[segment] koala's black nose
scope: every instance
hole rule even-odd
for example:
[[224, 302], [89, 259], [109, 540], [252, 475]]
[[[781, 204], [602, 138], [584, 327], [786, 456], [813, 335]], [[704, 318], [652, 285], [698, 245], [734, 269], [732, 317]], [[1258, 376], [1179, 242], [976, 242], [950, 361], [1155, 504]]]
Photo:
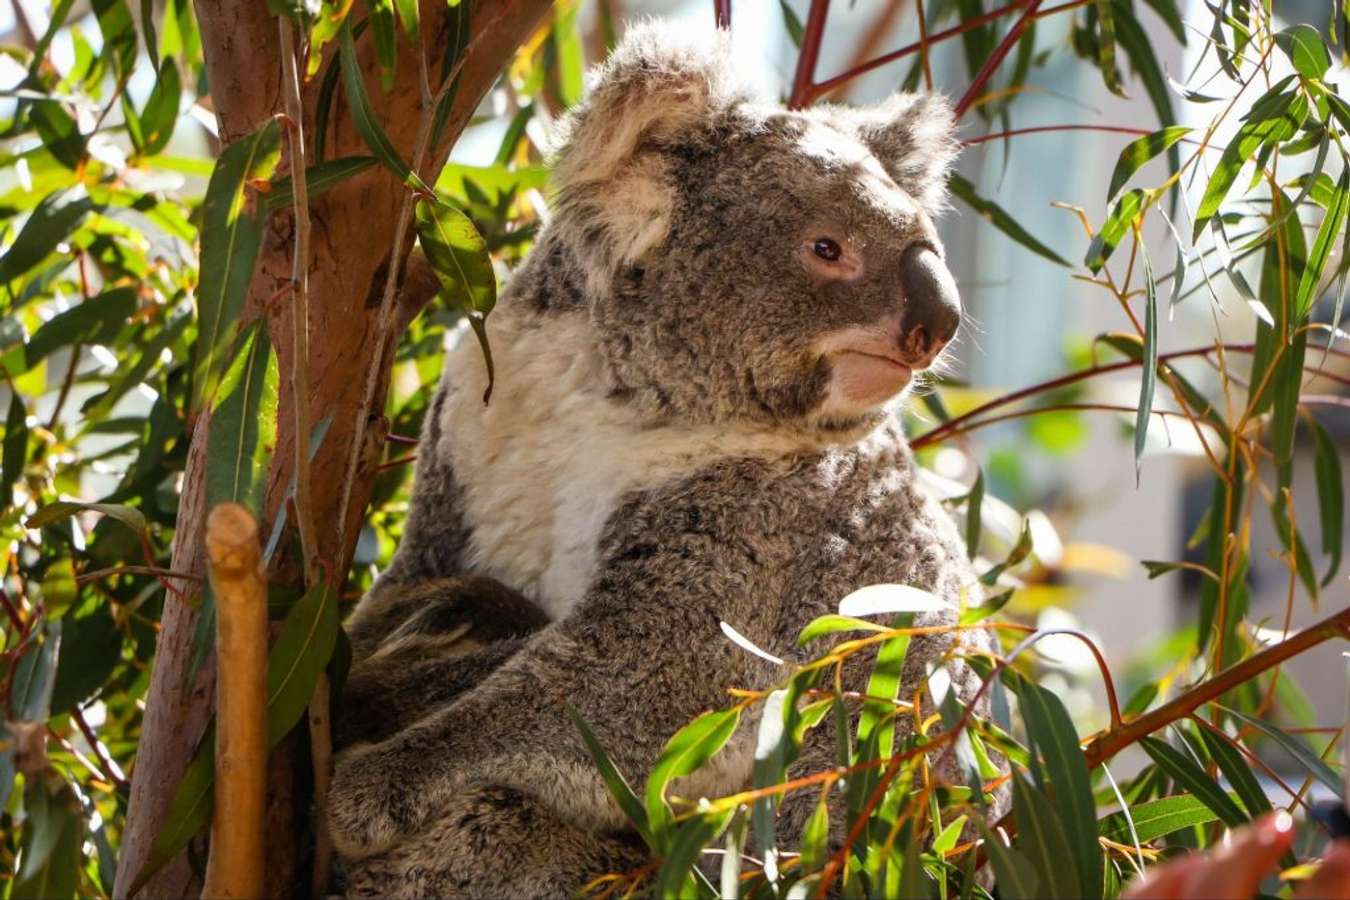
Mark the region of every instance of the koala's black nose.
[[900, 277], [904, 298], [904, 310], [901, 322], [900, 348], [903, 358], [915, 368], [926, 368], [955, 334], [960, 324], [961, 308], [959, 294], [953, 277], [937, 253], [929, 247], [915, 244], [906, 250], [901, 260]]

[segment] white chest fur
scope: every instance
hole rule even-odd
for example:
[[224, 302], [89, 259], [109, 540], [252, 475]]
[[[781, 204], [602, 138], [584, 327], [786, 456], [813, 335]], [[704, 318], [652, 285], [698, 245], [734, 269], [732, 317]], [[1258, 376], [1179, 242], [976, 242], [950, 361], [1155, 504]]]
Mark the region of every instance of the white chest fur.
[[489, 406], [481, 401], [487, 378], [476, 341], [462, 338], [447, 354], [446, 375], [450, 387], [442, 413], [442, 444], [435, 451], [449, 456], [462, 491], [465, 518], [472, 531], [468, 568], [493, 577], [533, 598], [555, 620], [566, 615], [585, 594], [596, 568], [598, 544], [607, 521], [625, 494], [664, 483], [724, 457], [786, 452], [801, 440], [749, 430], [666, 426], [645, 428], [625, 405], [608, 397], [602, 364], [585, 314], [535, 316], [502, 306], [488, 328], [498, 375]]

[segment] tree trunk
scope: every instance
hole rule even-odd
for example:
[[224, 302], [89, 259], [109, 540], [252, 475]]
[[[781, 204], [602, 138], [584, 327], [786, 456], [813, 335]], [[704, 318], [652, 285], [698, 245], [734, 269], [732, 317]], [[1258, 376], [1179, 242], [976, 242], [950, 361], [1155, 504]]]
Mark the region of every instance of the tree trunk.
[[[379, 396], [384, 397], [390, 354], [381, 353], [375, 330], [385, 277], [394, 252], [406, 257], [410, 246], [391, 247], [395, 223], [407, 189], [384, 168], [370, 169], [310, 203], [312, 227], [309, 278], [309, 421], [332, 420], [312, 465], [311, 502], [319, 555], [336, 572], [347, 572], [385, 438], [380, 402], [367, 420], [358, 422], [370, 365], [384, 357]], [[124, 896], [143, 863], [211, 715], [215, 665], [208, 659], [191, 685], [186, 682], [198, 613], [171, 599], [166, 604], [132, 783], [128, 819], [122, 842], [115, 895]], [[277, 23], [260, 0], [199, 0], [196, 6], [221, 140], [227, 143], [249, 134], [282, 109]], [[265, 520], [274, 520], [290, 481], [296, 443], [307, 437], [295, 434], [288, 378], [292, 348], [286, 300], [272, 301], [290, 280], [293, 214], [274, 215], [249, 290], [244, 319], [266, 315], [282, 372], [276, 448], [268, 478]], [[434, 176], [476, 107], [517, 47], [535, 30], [550, 4], [548, 0], [479, 0], [472, 4], [470, 49], [443, 142], [429, 154], [426, 175]], [[293, 736], [274, 751], [269, 777], [268, 894], [278, 897], [307, 894], [301, 857], [308, 814], [296, 777], [307, 763]], [[199, 575], [204, 571], [203, 530], [206, 514], [203, 476], [208, 418], [202, 414], [193, 427], [173, 548], [172, 570]], [[415, 54], [403, 52], [393, 89], [382, 92], [369, 45], [358, 47], [373, 107], [388, 136], [407, 161], [421, 114]], [[163, 868], [145, 887], [146, 896], [179, 897], [198, 894], [200, 883], [185, 853]], [[423, 0], [420, 20], [431, 73], [438, 73], [449, 36], [445, 0]], [[339, 92], [329, 118], [328, 157], [368, 154]], [[307, 145], [312, 148], [318, 77], [302, 88]], [[346, 508], [342, 508], [343, 482], [353, 444], [362, 445], [361, 463]], [[414, 307], [431, 298], [424, 279], [408, 278], [400, 302]], [[271, 580], [299, 582], [299, 561], [278, 553]]]

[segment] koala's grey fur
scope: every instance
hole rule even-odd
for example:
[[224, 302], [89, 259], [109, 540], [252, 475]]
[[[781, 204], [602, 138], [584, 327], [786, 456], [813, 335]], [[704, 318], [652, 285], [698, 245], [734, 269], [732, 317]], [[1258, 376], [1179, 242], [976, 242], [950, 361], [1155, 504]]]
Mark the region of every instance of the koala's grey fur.
[[[639, 866], [647, 856], [611, 799], [563, 705], [576, 707], [629, 779], [645, 777], [671, 734], [700, 713], [726, 705], [728, 687], [767, 688], [784, 680], [784, 669], [729, 644], [718, 627], [725, 621], [760, 647], [791, 662], [811, 657], [794, 644], [800, 628], [861, 585], [898, 582], [928, 590], [950, 604], [918, 624], [950, 623], [975, 580], [953, 523], [917, 485], [913, 460], [890, 408], [853, 409], [832, 400], [832, 363], [819, 351], [821, 337], [892, 321], [901, 309], [900, 258], [916, 242], [939, 249], [933, 225], [956, 146], [950, 112], [938, 97], [901, 95], [874, 109], [819, 108], [795, 113], [754, 100], [732, 81], [726, 46], [695, 47], [667, 29], [634, 28], [602, 69], [589, 100], [573, 113], [557, 163], [554, 216], [504, 293], [489, 327], [499, 375], [491, 405], [482, 406], [483, 376], [470, 341], [453, 349], [422, 434], [412, 512], [396, 559], [352, 617], [355, 667], [343, 706], [329, 823], [354, 895], [563, 896], [600, 874]], [[755, 722], [747, 721], [713, 763], [678, 787], [682, 797], [734, 792], [749, 779]], [[837, 235], [865, 262], [858, 278], [822, 280], [802, 260], [799, 248], [819, 234]], [[914, 639], [900, 689], [907, 698], [954, 648], [950, 634]], [[797, 772], [833, 765], [833, 734], [822, 728], [808, 740]], [[815, 797], [785, 801], [782, 815], [795, 840]], [[978, 680], [956, 660], [948, 665], [959, 697], [970, 699]], [[858, 657], [848, 676], [860, 690], [871, 660]]]

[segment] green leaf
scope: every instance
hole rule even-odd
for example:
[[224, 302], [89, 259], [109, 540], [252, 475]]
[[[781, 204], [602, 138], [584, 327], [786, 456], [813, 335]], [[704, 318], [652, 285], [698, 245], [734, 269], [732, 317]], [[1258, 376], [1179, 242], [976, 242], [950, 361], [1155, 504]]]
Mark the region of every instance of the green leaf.
[[1029, 522], [1024, 519], [1019, 537], [1008, 557], [1002, 562], [994, 565], [988, 570], [979, 576], [981, 583], [987, 586], [994, 586], [1005, 571], [1018, 565], [1029, 556], [1034, 546]]
[[45, 622], [37, 631], [37, 636], [28, 642], [14, 670], [9, 699], [9, 714], [11, 719], [21, 722], [46, 723], [51, 714], [51, 700], [61, 640], [61, 625], [59, 621]]
[[1144, 0], [1159, 15], [1180, 44], [1186, 45], [1186, 31], [1175, 0]]
[[828, 854], [829, 812], [827, 796], [822, 795], [815, 809], [804, 827], [800, 848], [801, 858], [801, 872], [815, 872], [824, 865]]
[[971, 489], [966, 498], [965, 540], [968, 559], [973, 561], [977, 555], [981, 537], [982, 525], [982, 515], [985, 486], [982, 468], [977, 468], [977, 475]]
[[495, 305], [497, 293], [496, 277], [486, 243], [469, 217], [456, 207], [446, 202], [423, 199], [417, 203], [415, 214], [416, 228], [424, 254], [441, 282], [447, 299], [465, 313], [480, 345], [487, 369], [488, 385], [484, 397], [485, 404], [491, 393], [494, 380], [493, 361], [485, 327], [485, 319]]
[[140, 510], [125, 505], [75, 501], [58, 501], [44, 505], [27, 518], [24, 524], [26, 528], [35, 529], [83, 511], [97, 512], [115, 519], [130, 528], [142, 537], [148, 537], [148, 522]]
[[1095, 837], [1096, 810], [1085, 758], [1080, 748], [1076, 730], [1062, 703], [1054, 693], [1025, 680], [1019, 696], [1031, 746], [1044, 759], [1045, 769], [1055, 790], [1055, 804], [1069, 836], [1069, 845], [1082, 881], [1083, 896], [1100, 898], [1102, 878], [1101, 852]]
[[1335, 192], [1313, 243], [1296, 292], [1294, 306], [1294, 317], [1301, 322], [1308, 314], [1315, 300], [1321, 277], [1339, 235], [1346, 222], [1347, 212], [1350, 207], [1350, 170], [1344, 170], [1341, 175]]
[[87, 139], [80, 131], [76, 119], [69, 114], [61, 103], [55, 100], [42, 100], [33, 104], [29, 112], [29, 119], [42, 141], [44, 148], [59, 162], [67, 168], [73, 170], [77, 169], [86, 157]]
[[277, 360], [270, 347], [265, 326], [256, 322], [244, 337], [239, 351], [222, 381], [212, 410], [207, 441], [206, 500], [208, 510], [226, 501], [242, 504], [259, 516], [267, 464], [276, 439], [278, 380]]
[[288, 614], [269, 653], [267, 707], [268, 738], [269, 748], [277, 745], [301, 719], [313, 693], [320, 674], [324, 672], [337, 642], [339, 619], [337, 591], [322, 579], [302, 596]]
[[181, 99], [181, 83], [177, 67], [172, 58], [166, 58], [161, 65], [155, 85], [148, 99], [133, 136], [139, 138], [137, 149], [143, 156], [156, 156], [166, 148], [172, 136], [178, 116]]
[[721, 812], [696, 816], [682, 825], [675, 834], [664, 856], [661, 868], [657, 876], [653, 896], [664, 898], [668, 897], [693, 898], [702, 896], [698, 889], [697, 873], [692, 870], [705, 846], [716, 840], [732, 819], [735, 809]]
[[1160, 768], [1180, 786], [1187, 789], [1209, 807], [1221, 821], [1230, 827], [1236, 827], [1247, 821], [1248, 817], [1226, 793], [1194, 762], [1184, 754], [1157, 738], [1146, 737], [1141, 740], [1141, 746]]
[[384, 91], [388, 92], [393, 86], [395, 69], [397, 62], [397, 46], [394, 9], [391, 0], [368, 0], [369, 16], [367, 20], [376, 52], [376, 58]]
[[[1211, 808], [1191, 794], [1183, 794], [1132, 805], [1130, 812], [1139, 842], [1145, 844], [1184, 829], [1214, 821], [1217, 817]], [[1100, 818], [1098, 825], [1098, 834], [1118, 843], [1129, 844], [1132, 840], [1128, 822], [1121, 811]]]
[[835, 614], [828, 614], [817, 617], [805, 626], [800, 633], [797, 640], [798, 646], [802, 646], [822, 636], [847, 631], [869, 631], [876, 632], [888, 630], [887, 626], [861, 619]]
[[350, 21], [345, 21], [340, 33], [340, 53], [342, 82], [355, 127], [377, 159], [405, 183], [416, 190], [431, 194], [431, 190], [403, 160], [382, 128], [370, 105], [360, 64], [356, 56]]
[[213, 801], [214, 759], [214, 722], [203, 737], [196, 754], [180, 781], [160, 829], [153, 841], [142, 866], [128, 890], [128, 896], [135, 896], [145, 884], [160, 868], [184, 849], [192, 839], [209, 824]]
[[665, 830], [671, 822], [670, 811], [665, 799], [665, 790], [672, 780], [691, 774], [716, 754], [731, 737], [740, 721], [741, 711], [737, 707], [731, 709], [707, 712], [679, 730], [667, 743], [662, 754], [653, 768], [646, 787], [646, 808], [653, 836], [658, 842], [665, 840]]
[[983, 847], [994, 870], [999, 897], [1009, 900], [1034, 900], [1043, 896], [1042, 883], [1032, 862], [1017, 849], [1007, 847], [1000, 836], [990, 831], [988, 827], [980, 822], [979, 827], [984, 839]]
[[[506, 167], [510, 162], [529, 122], [535, 114], [535, 103], [530, 103], [518, 110], [512, 118], [504, 135], [494, 161], [494, 166]], [[439, 178], [437, 188], [444, 188], [443, 183]]]
[[28, 429], [26, 423], [26, 410], [23, 402], [17, 391], [11, 391], [2, 449], [0, 449], [0, 509], [8, 509], [13, 502], [12, 490], [21, 475], [27, 461]]
[[961, 176], [954, 174], [949, 179], [948, 185], [951, 192], [965, 202], [979, 215], [1020, 245], [1042, 257], [1065, 267], [1070, 267], [1069, 262], [1035, 238], [1003, 209], [995, 203], [977, 195], [972, 184]]
[[1122, 151], [1112, 175], [1107, 194], [1108, 201], [1114, 197], [1133, 175], [1146, 163], [1166, 151], [1193, 130], [1182, 126], [1169, 126], [1130, 142]]
[[1098, 64], [1103, 76], [1104, 84], [1110, 92], [1119, 96], [1125, 96], [1120, 84], [1116, 61], [1116, 32], [1111, 0], [1096, 0], [1097, 21], [1099, 30], [1098, 41]]
[[1145, 243], [1141, 239], [1139, 246], [1146, 292], [1143, 355], [1141, 366], [1141, 385], [1135, 424], [1134, 451], [1137, 478], [1139, 461], [1146, 445], [1147, 430], [1151, 419], [1158, 365], [1158, 338], [1157, 289], [1150, 258]]
[[[1125, 51], [1132, 68], [1142, 83], [1161, 125], [1168, 126], [1175, 124], [1177, 120], [1172, 107], [1172, 101], [1166, 78], [1154, 52], [1154, 41], [1142, 26], [1131, 5], [1125, 0], [1113, 0], [1117, 38], [1120, 45]], [[1177, 148], [1173, 146], [1168, 151], [1169, 165], [1173, 172], [1180, 168], [1180, 156]], [[1164, 18], [1169, 19], [1162, 4], [1171, 4], [1171, 0], [1158, 0], [1153, 6]], [[1171, 11], [1175, 18], [1175, 8]]]
[[135, 313], [137, 300], [135, 287], [116, 287], [108, 290], [52, 317], [38, 329], [24, 348], [24, 361], [25, 371], [32, 368], [56, 350], [82, 343], [109, 344]]
[[0, 283], [11, 281], [35, 266], [57, 249], [84, 220], [94, 205], [80, 186], [53, 192], [45, 197], [32, 212], [12, 244], [0, 258]]
[[[336, 592], [324, 581], [320, 581], [295, 603], [285, 619], [268, 656], [268, 700], [267, 715], [269, 748], [276, 746], [302, 717], [313, 692], [319, 674], [323, 672], [336, 645], [339, 622]], [[213, 800], [214, 758], [214, 721], [203, 737], [196, 754], [180, 782], [160, 831], [155, 837], [145, 862], [129, 890], [129, 895], [135, 895], [154, 873], [184, 849], [194, 836], [209, 823]]]
[[1244, 165], [1255, 156], [1260, 148], [1267, 145], [1277, 145], [1293, 136], [1303, 124], [1308, 112], [1308, 104], [1303, 96], [1293, 91], [1282, 93], [1289, 82], [1291, 76], [1278, 83], [1263, 97], [1254, 104], [1252, 111], [1224, 150], [1207, 185], [1195, 218], [1193, 240], [1197, 240], [1205, 227], [1217, 212], [1230, 191]]
[[83, 617], [76, 617], [74, 610], [62, 619], [62, 639], [51, 699], [51, 710], [56, 716], [69, 711], [96, 694], [104, 685], [120, 659], [122, 640], [108, 603], [99, 603]]
[[21, 840], [23, 865], [9, 893], [13, 900], [31, 898], [74, 897], [79, 883], [84, 825], [77, 799], [68, 784], [61, 777], [50, 781], [41, 775], [30, 779], [25, 791], [25, 808], [28, 818], [24, 823]]
[[[1045, 897], [1069, 899], [1089, 895], [1081, 880], [1063, 823], [1046, 796], [1033, 788], [1015, 769], [1012, 774], [1013, 784], [1013, 807], [1018, 827], [1015, 847], [1026, 856], [1039, 874]], [[1101, 896], [1099, 887], [1093, 896]]]
[[1147, 201], [1151, 199], [1153, 192], [1145, 189], [1132, 189], [1118, 200], [1099, 231], [1092, 240], [1083, 263], [1094, 273], [1099, 271], [1124, 237], [1128, 233]]
[[203, 205], [201, 276], [197, 293], [198, 335], [193, 368], [194, 407], [212, 399], [219, 377], [227, 362], [225, 354], [233, 339], [236, 321], [242, 308], [260, 248], [267, 216], [264, 203], [250, 184], [270, 180], [280, 157], [280, 129], [276, 120], [270, 120], [255, 133], [228, 146], [219, 157], [209, 183]]
[[1345, 497], [1339, 453], [1335, 444], [1319, 423], [1310, 416], [1306, 420], [1314, 446], [1314, 466], [1317, 485], [1322, 552], [1330, 558], [1327, 571], [1322, 581], [1322, 587], [1330, 586], [1340, 567], [1343, 542]]
[[557, 60], [556, 69], [559, 98], [565, 106], [569, 107], [580, 101], [583, 95], [583, 80], [585, 64], [580, 32], [577, 26], [577, 17], [581, 4], [573, 4], [569, 7], [555, 7], [551, 38]]
[[1331, 58], [1319, 33], [1315, 28], [1307, 24], [1298, 24], [1278, 32], [1274, 36], [1275, 43], [1289, 58], [1295, 69], [1304, 77], [1311, 80], [1321, 80], [1331, 65]]
[[789, 5], [786, 0], [779, 0], [779, 6], [785, 28], [795, 47], [800, 49], [804, 33], [804, 28], [799, 18]]
[[580, 733], [612, 796], [621, 809], [637, 829], [649, 846], [653, 845], [646, 809], [624, 776], [617, 768], [586, 721], [570, 704], [565, 704], [566, 709]]
[[123, 86], [132, 75], [136, 61], [138, 40], [130, 10], [125, 0], [93, 0], [92, 5], [103, 40], [102, 54], [111, 58], [115, 74]]
[[1197, 729], [1209, 755], [1219, 767], [1225, 777], [1241, 799], [1250, 818], [1254, 819], [1272, 808], [1268, 798], [1243, 756], [1231, 743], [1208, 728], [1202, 726]]
[[1319, 781], [1335, 795], [1344, 799], [1344, 783], [1331, 768], [1300, 739], [1267, 722], [1230, 709], [1224, 708], [1227, 713], [1260, 731], [1280, 746], [1288, 753], [1311, 775]]
[[486, 244], [473, 222], [464, 212], [448, 202], [423, 200], [417, 204], [415, 216], [417, 231], [424, 253], [443, 284], [450, 299], [465, 311], [486, 316], [494, 308], [497, 292], [496, 278]]
[[409, 40], [415, 48], [420, 46], [420, 29], [419, 6], [418, 0], [394, 0], [394, 6], [401, 24]]
[[[369, 168], [378, 161], [372, 156], [347, 156], [315, 164], [306, 168], [306, 191], [311, 202], [343, 181]], [[291, 207], [294, 201], [292, 179], [289, 175], [274, 182], [264, 201], [266, 212], [271, 213]]]

